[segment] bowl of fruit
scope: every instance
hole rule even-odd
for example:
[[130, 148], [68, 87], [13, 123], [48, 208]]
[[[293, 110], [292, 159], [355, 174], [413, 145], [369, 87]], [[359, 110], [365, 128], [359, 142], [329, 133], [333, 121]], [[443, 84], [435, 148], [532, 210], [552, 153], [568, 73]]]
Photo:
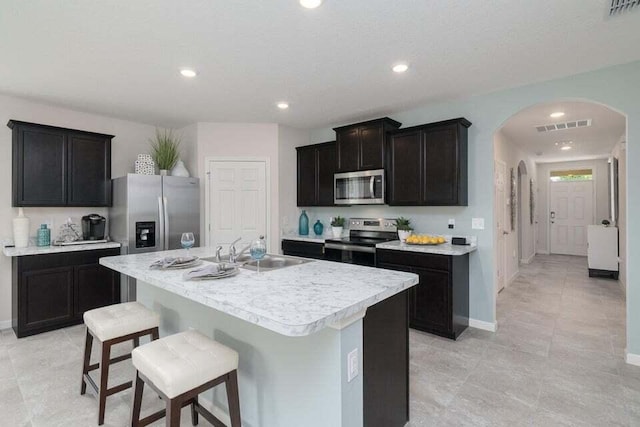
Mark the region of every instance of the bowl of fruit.
[[444, 237], [440, 236], [414, 234], [409, 236], [406, 241], [406, 244], [411, 245], [438, 245], [446, 243], [446, 239]]

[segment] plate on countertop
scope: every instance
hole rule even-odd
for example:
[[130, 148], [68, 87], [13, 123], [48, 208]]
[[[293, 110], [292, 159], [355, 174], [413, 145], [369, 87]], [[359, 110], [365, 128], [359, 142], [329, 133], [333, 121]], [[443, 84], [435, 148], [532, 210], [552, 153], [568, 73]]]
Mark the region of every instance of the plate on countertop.
[[170, 258], [161, 259], [154, 262], [150, 267], [151, 269], [170, 270], [191, 268], [202, 264], [202, 260], [197, 257], [180, 257], [172, 258], [168, 257]]
[[223, 265], [210, 264], [198, 269], [187, 272], [183, 274], [183, 279], [186, 280], [200, 281], [207, 280], [215, 280], [230, 277], [236, 275], [240, 270], [237, 265], [229, 266], [229, 264]]

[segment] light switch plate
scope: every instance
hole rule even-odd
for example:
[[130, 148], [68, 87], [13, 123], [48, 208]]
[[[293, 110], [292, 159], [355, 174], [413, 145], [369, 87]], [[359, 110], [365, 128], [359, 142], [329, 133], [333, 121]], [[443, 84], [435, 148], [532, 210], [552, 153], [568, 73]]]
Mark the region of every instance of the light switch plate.
[[348, 382], [351, 382], [358, 374], [358, 350], [357, 348], [348, 353], [347, 359], [347, 364]]
[[474, 229], [483, 230], [485, 227], [484, 222], [484, 218], [472, 218], [472, 229]]

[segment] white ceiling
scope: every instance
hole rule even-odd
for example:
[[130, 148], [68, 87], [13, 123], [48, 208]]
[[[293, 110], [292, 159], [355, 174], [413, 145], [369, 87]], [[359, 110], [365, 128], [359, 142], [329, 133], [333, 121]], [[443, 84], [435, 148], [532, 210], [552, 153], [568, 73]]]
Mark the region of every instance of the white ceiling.
[[[502, 128], [503, 134], [513, 143], [518, 145], [538, 162], [549, 162], [601, 158], [609, 156], [614, 146], [626, 134], [626, 120], [625, 116], [602, 105], [588, 102], [560, 102], [548, 104], [540, 104], [521, 111], [509, 119]], [[584, 119], [592, 119], [592, 124], [588, 127], [577, 128], [545, 132], [538, 132], [536, 126]], [[557, 111], [565, 112], [565, 116], [558, 118], [551, 118], [550, 114]], [[559, 148], [564, 144], [573, 146], [570, 150], [564, 151]]]
[[[606, 18], [607, 0], [465, 1], [410, 0], [326, 0], [320, 8], [311, 11], [300, 7], [297, 0], [28, 0], [3, 0], [0, 15], [0, 92], [37, 99], [48, 103], [166, 126], [179, 126], [198, 121], [238, 121], [277, 122], [301, 128], [319, 127], [383, 115], [406, 108], [526, 84], [640, 59], [640, 11], [613, 19]], [[412, 67], [402, 76], [389, 71], [396, 61], [408, 61]], [[179, 67], [194, 67], [200, 75], [187, 81], [178, 74]], [[286, 99], [292, 107], [286, 111], [277, 110], [275, 102]]]

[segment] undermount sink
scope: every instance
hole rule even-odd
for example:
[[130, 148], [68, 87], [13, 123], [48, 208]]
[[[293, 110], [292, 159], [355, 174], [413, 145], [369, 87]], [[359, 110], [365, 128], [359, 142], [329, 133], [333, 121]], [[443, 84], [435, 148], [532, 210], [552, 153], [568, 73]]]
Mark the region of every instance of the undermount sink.
[[[251, 258], [249, 254], [243, 254], [238, 256], [236, 260], [236, 264], [243, 264], [251, 260]], [[201, 258], [202, 260], [216, 263], [218, 262], [217, 258], [214, 256], [212, 257], [207, 257]], [[220, 261], [225, 263], [229, 262], [229, 254], [221, 256], [221, 257]]]
[[[274, 255], [267, 255], [260, 261], [260, 271], [267, 271], [274, 270], [307, 263], [313, 260], [286, 256]], [[257, 270], [257, 260], [250, 260], [242, 265], [243, 268], [251, 270]]]

